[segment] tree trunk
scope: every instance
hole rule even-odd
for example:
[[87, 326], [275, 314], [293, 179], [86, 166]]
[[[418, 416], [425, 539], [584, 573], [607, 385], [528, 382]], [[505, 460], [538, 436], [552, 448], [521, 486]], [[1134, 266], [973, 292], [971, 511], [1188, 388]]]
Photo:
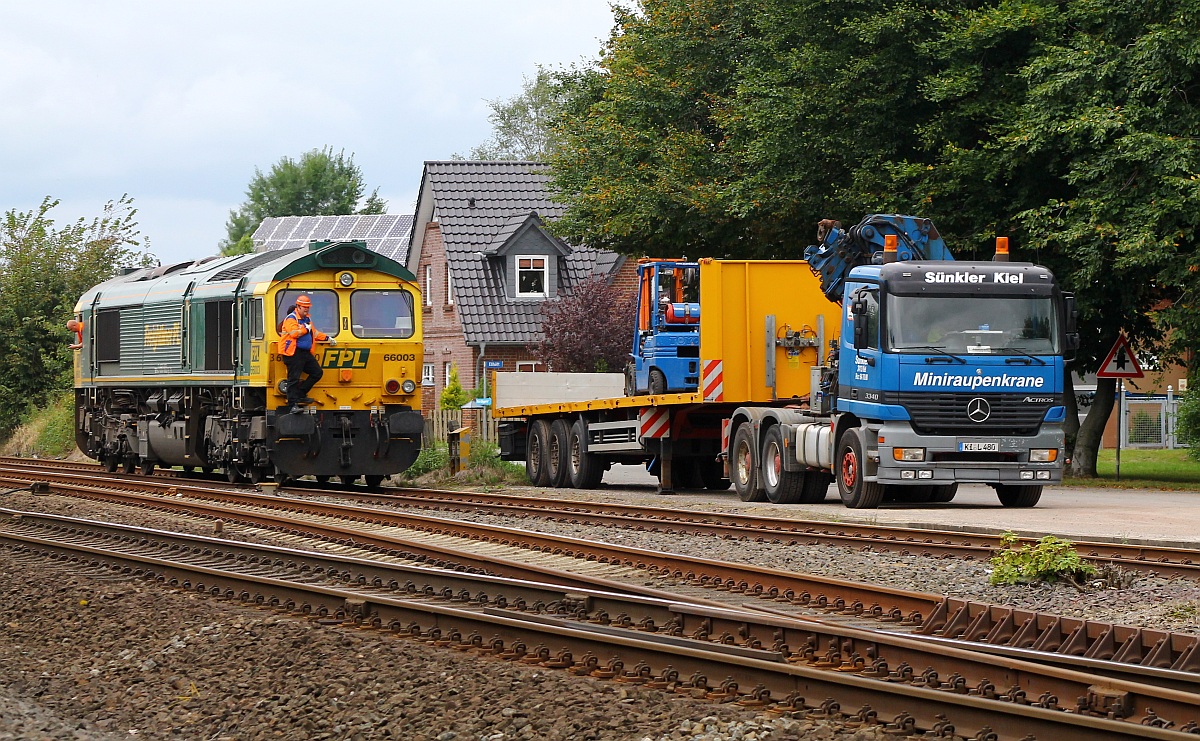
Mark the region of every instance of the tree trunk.
[[1067, 368], [1064, 372], [1064, 393], [1065, 416], [1063, 427], [1065, 439], [1065, 451], [1068, 458], [1073, 459], [1076, 442], [1079, 430], [1078, 404], [1073, 387], [1073, 373]]
[[1116, 385], [1115, 379], [1099, 377], [1093, 403], [1086, 418], [1079, 428], [1072, 460], [1071, 475], [1083, 478], [1092, 478], [1097, 476], [1097, 457], [1104, 430], [1113, 408]]

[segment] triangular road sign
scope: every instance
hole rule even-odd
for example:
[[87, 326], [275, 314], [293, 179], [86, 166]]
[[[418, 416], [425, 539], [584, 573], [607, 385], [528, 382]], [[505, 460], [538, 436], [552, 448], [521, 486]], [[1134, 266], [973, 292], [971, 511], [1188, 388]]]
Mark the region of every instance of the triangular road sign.
[[1096, 375], [1100, 378], [1142, 378], [1144, 374], [1124, 334], [1120, 334]]

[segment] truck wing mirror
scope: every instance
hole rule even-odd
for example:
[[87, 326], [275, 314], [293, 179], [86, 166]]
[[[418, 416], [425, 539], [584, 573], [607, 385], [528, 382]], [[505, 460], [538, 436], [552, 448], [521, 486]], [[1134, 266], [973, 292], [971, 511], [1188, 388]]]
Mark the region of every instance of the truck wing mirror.
[[1074, 359], [1081, 343], [1077, 325], [1078, 315], [1074, 293], [1063, 293], [1064, 329], [1064, 360], [1069, 362]]
[[853, 322], [853, 345], [856, 350], [868, 347], [867, 334], [867, 329], [866, 322], [859, 319], [863, 314], [857, 312]]

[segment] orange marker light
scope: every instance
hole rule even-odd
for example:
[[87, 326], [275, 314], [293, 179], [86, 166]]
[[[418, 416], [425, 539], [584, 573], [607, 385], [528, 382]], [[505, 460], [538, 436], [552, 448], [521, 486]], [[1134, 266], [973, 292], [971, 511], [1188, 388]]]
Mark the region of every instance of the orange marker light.
[[339, 379], [338, 379], [340, 383], [348, 383], [352, 381], [353, 375], [353, 371], [349, 369], [341, 369], [339, 372]]
[[884, 251], [883, 260], [884, 264], [897, 262], [898, 237], [895, 234], [889, 234], [884, 236]]
[[1008, 237], [996, 237], [996, 248], [994, 261], [1001, 262], [1007, 262], [1009, 259], [1009, 242]]

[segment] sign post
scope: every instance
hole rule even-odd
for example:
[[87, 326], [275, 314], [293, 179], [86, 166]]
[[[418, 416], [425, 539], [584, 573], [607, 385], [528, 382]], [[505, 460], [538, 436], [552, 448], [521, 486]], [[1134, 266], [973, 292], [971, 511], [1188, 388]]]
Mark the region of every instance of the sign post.
[[1096, 374], [1098, 378], [1112, 378], [1117, 380], [1120, 385], [1118, 396], [1118, 426], [1115, 456], [1116, 481], [1120, 481], [1121, 442], [1124, 435], [1126, 397], [1125, 378], [1143, 378], [1144, 374], [1125, 336], [1121, 333]]

